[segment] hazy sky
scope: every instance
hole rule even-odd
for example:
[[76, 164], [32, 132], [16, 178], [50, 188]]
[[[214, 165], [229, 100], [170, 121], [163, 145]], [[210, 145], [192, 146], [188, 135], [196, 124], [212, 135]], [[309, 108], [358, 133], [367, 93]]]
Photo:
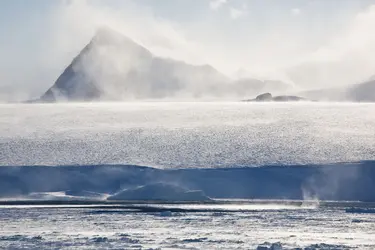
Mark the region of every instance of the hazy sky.
[[[292, 80], [287, 73], [289, 69], [301, 65], [309, 64], [301, 71], [301, 82], [316, 70], [317, 65], [327, 65], [333, 69], [324, 75], [317, 87], [333, 81], [334, 85], [345, 84], [367, 78], [375, 74], [375, 31], [375, 0], [134, 0], [73, 0], [67, 1], [33, 0], [0, 0], [0, 99], [12, 100], [39, 95], [49, 87], [71, 60], [91, 38], [96, 28], [105, 25], [114, 28], [150, 49], [155, 54], [182, 60], [196, 64], [208, 63], [229, 76], [249, 76]], [[343, 69], [351, 71], [343, 74]]]

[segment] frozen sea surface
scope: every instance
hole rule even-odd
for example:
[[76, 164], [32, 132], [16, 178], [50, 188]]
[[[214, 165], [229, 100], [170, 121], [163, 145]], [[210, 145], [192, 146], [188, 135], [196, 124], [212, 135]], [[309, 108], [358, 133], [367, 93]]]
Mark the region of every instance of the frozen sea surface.
[[373, 214], [361, 213], [346, 213], [344, 207], [299, 207], [283, 205], [250, 205], [231, 206], [232, 211], [227, 211], [228, 206], [214, 205], [204, 205], [205, 211], [189, 211], [189, 209], [201, 207], [198, 205], [186, 205], [184, 212], [168, 212], [168, 208], [172, 209], [175, 205], [159, 205], [167, 210], [163, 212], [139, 212], [119, 208], [106, 209], [102, 207], [62, 207], [34, 206], [14, 207], [4, 206], [0, 207], [0, 248], [23, 249], [161, 249], [255, 249], [260, 245], [269, 247], [274, 243], [279, 243], [285, 249], [375, 249], [375, 218]]
[[375, 104], [293, 103], [178, 103], [147, 102], [139, 103], [33, 104], [0, 104], [0, 166], [52, 165], [129, 164], [168, 168], [185, 167], [220, 167], [301, 164], [314, 164], [373, 160], [375, 155]]

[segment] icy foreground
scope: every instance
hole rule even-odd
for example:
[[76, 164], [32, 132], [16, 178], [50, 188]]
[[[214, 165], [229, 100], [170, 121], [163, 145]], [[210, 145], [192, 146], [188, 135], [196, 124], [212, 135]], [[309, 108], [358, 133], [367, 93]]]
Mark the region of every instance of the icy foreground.
[[[339, 207], [301, 208], [290, 206], [253, 206], [251, 210], [241, 211], [241, 205], [237, 206], [237, 211], [227, 211], [216, 206], [211, 206], [211, 210], [195, 212], [192, 208], [199, 208], [199, 205], [192, 206], [185, 205], [185, 212], [137, 212], [114, 207], [110, 208], [98, 207], [65, 207], [32, 206], [24, 207], [0, 207], [0, 248], [12, 249], [164, 249], [278, 249], [330, 250], [337, 249], [374, 249], [375, 219], [372, 214], [359, 214], [345, 213], [344, 209]], [[163, 205], [167, 210], [175, 205]]]

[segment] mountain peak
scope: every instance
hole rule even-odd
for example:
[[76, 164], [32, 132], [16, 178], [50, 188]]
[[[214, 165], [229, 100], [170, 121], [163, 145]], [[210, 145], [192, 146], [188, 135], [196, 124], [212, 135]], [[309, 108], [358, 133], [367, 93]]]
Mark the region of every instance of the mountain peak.
[[131, 44], [134, 46], [136, 45], [140, 46], [138, 44], [126, 36], [119, 32], [111, 28], [104, 26], [97, 29], [90, 43], [94, 43], [100, 45], [111, 45], [111, 44], [115, 45], [122, 44], [126, 43]]

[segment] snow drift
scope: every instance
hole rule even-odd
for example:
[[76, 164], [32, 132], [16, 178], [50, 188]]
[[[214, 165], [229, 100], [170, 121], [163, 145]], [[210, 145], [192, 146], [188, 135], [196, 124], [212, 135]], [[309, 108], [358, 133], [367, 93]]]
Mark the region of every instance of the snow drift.
[[162, 183], [153, 183], [155, 184], [150, 184], [133, 188], [123, 190], [109, 197], [108, 196], [108, 200], [149, 200], [172, 201], [205, 201], [210, 200], [202, 191], [198, 190], [188, 190], [178, 186], [170, 184]]

